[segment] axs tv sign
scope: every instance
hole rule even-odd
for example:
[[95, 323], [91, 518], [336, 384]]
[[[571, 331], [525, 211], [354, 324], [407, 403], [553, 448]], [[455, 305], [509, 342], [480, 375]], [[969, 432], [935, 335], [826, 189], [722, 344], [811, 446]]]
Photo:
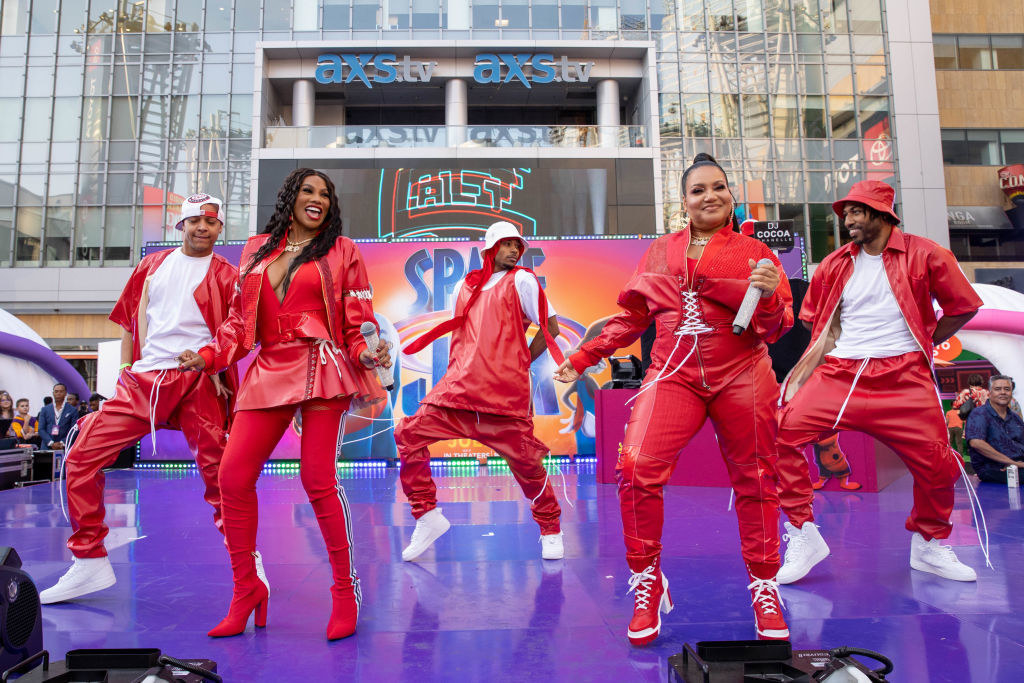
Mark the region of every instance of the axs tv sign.
[[[323, 84], [360, 82], [370, 89], [375, 85], [401, 82], [429, 83], [439, 62], [415, 60], [408, 55], [399, 56], [393, 53], [350, 53], [334, 54], [326, 53], [318, 56], [315, 77], [316, 81]], [[482, 84], [508, 84], [517, 82], [530, 89], [533, 83], [574, 82], [585, 83], [589, 81], [594, 62], [571, 61], [567, 56], [556, 57], [548, 53], [484, 53], [475, 55], [473, 65], [473, 80]]]

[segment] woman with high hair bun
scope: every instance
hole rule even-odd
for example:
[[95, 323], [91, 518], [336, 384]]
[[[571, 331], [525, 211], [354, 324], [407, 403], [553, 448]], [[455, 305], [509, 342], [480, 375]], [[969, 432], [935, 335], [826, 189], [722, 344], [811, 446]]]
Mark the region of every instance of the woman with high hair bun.
[[[778, 499], [773, 480], [776, 429], [776, 403], [779, 393], [766, 344], [779, 338], [793, 325], [792, 296], [776, 255], [763, 243], [738, 232], [733, 199], [724, 170], [709, 155], [701, 153], [681, 177], [687, 222], [681, 231], [661, 237], [652, 244], [618, 298], [622, 312], [611, 318], [597, 338], [584, 344], [558, 368], [555, 378], [563, 382], [574, 381], [588, 367], [637, 340], [653, 321], [657, 334], [651, 353], [652, 362], [634, 404], [617, 465], [620, 504], [630, 576], [629, 590], [635, 592], [635, 607], [626, 635], [634, 645], [644, 645], [659, 636], [662, 614], [673, 608], [660, 557], [664, 514], [663, 489], [671, 474], [679, 452], [711, 417], [735, 495], [743, 557], [748, 575], [757, 633], [760, 638], [788, 638], [775, 579], [779, 566]], [[750, 324], [739, 334], [733, 334], [733, 321], [749, 287], [761, 290]]]
[[298, 409], [302, 418], [300, 476], [326, 544], [333, 575], [332, 608], [326, 632], [328, 640], [350, 636], [355, 630], [362, 595], [352, 559], [349, 506], [336, 474], [336, 456], [343, 420], [352, 401], [382, 401], [385, 395], [372, 371], [376, 364], [391, 366], [386, 343], [369, 350], [360, 333], [361, 324], [374, 321], [370, 284], [356, 244], [343, 235], [339, 204], [332, 181], [323, 172], [302, 168], [290, 173], [278, 194], [276, 206], [265, 233], [250, 238], [240, 259], [240, 286], [230, 316], [211, 343], [197, 352], [186, 351], [178, 357], [182, 368], [218, 372], [241, 359], [260, 342], [259, 350], [238, 392], [235, 415], [220, 471], [224, 531], [232, 565], [234, 591], [228, 616], [208, 634], [226, 637], [244, 632], [250, 614], [256, 611], [255, 626], [265, 626], [270, 587], [256, 566], [257, 500], [255, 485], [263, 466]]

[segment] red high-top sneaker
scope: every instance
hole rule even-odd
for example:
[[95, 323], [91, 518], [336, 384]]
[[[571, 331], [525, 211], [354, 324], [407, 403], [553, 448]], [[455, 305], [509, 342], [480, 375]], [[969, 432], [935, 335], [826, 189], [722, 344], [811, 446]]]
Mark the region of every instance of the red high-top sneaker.
[[751, 583], [747, 586], [751, 593], [758, 639], [789, 639], [789, 630], [782, 613], [783, 604], [778, 591], [778, 584], [774, 580], [762, 579], [751, 577]]
[[673, 608], [667, 579], [661, 571], [657, 562], [638, 572], [633, 572], [629, 580], [629, 591], [635, 591], [634, 613], [628, 627], [627, 636], [631, 644], [635, 646], [647, 645], [659, 636], [661, 624], [661, 613], [668, 614]]

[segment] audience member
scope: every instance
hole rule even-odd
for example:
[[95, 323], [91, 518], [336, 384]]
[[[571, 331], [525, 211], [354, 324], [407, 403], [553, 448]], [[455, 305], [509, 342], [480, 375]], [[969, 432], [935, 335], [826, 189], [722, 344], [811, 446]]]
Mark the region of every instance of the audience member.
[[40, 446], [40, 437], [38, 433], [38, 422], [37, 418], [30, 415], [30, 404], [28, 398], [19, 398], [16, 403], [16, 414], [12, 422], [11, 429], [14, 437], [18, 439], [20, 443]]
[[87, 412], [91, 413], [99, 410], [100, 406], [103, 401], [108, 400], [104, 396], [96, 392], [94, 392], [89, 398]]
[[67, 399], [68, 395], [66, 387], [63, 383], [56, 383], [53, 388], [52, 403], [45, 405], [39, 416], [39, 431], [43, 447], [52, 450], [64, 450], [64, 442], [68, 433], [79, 417], [77, 411]]
[[983, 377], [979, 374], [975, 373], [968, 376], [968, 387], [960, 391], [957, 396], [953, 401], [952, 408], [959, 411], [961, 419], [966, 420], [970, 412], [976, 407], [981, 407], [988, 401], [989, 395], [988, 391], [985, 389]]
[[1010, 467], [1024, 468], [1024, 420], [1009, 408], [1015, 385], [1011, 377], [1004, 375], [993, 375], [989, 381], [988, 399], [985, 405], [972, 410], [966, 422], [964, 436], [968, 443], [972, 467], [982, 482], [1007, 484], [1006, 470]]

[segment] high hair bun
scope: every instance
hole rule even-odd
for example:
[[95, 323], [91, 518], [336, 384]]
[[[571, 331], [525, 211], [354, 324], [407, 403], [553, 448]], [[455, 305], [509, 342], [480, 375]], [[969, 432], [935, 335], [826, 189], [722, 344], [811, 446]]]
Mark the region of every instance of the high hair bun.
[[704, 152], [699, 152], [701, 153], [696, 154], [693, 160], [693, 164], [697, 164], [703, 162], [709, 162], [717, 165], [717, 162], [711, 155]]

